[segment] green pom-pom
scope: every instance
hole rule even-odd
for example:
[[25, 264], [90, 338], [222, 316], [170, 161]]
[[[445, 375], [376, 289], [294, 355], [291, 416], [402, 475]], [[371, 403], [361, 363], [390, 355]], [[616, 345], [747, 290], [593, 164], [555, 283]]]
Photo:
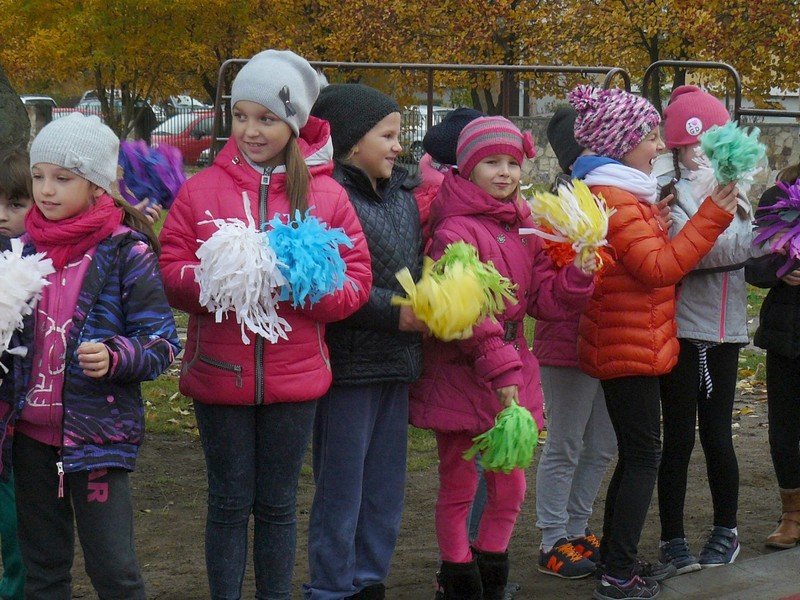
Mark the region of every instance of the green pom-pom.
[[505, 308], [505, 300], [515, 305], [517, 301], [514, 295], [515, 287], [508, 278], [501, 275], [490, 261], [486, 262], [481, 262], [476, 248], [466, 242], [460, 241], [449, 244], [442, 255], [434, 265], [433, 276], [443, 276], [449, 268], [456, 264], [460, 264], [464, 269], [474, 274], [484, 292], [484, 314], [489, 315], [500, 314]]
[[734, 122], [729, 122], [723, 126], [713, 126], [699, 138], [702, 150], [708, 157], [718, 182], [723, 185], [747, 178], [765, 156], [766, 148], [759, 140], [760, 130], [754, 126], [748, 134]]
[[465, 460], [472, 460], [479, 452], [481, 464], [486, 471], [501, 471], [506, 474], [516, 468], [528, 468], [532, 461], [534, 450], [538, 442], [538, 428], [529, 410], [512, 401], [512, 405], [504, 409], [496, 416], [494, 426], [484, 433], [473, 438], [473, 446], [462, 455]]

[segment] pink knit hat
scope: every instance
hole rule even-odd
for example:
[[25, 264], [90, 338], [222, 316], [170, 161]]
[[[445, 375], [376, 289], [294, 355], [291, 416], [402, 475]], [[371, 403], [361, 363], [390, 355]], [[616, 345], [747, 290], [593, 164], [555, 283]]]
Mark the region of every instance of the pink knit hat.
[[522, 133], [513, 123], [504, 117], [494, 116], [477, 118], [466, 125], [462, 130], [458, 138], [456, 153], [458, 171], [464, 178], [468, 178], [474, 168], [483, 158], [493, 155], [509, 155], [515, 158], [521, 165], [525, 157], [533, 158], [536, 154], [532, 138], [529, 132]]
[[715, 125], [721, 126], [727, 123], [730, 119], [729, 113], [723, 104], [717, 98], [693, 85], [684, 85], [676, 88], [672, 93], [669, 104], [664, 111], [664, 127], [665, 141], [667, 148], [671, 149], [696, 143], [700, 135]]
[[637, 146], [660, 122], [660, 115], [654, 106], [643, 97], [617, 89], [603, 89], [587, 85], [579, 85], [568, 94], [569, 103], [579, 112], [574, 127], [575, 139], [580, 145], [602, 156], [618, 159]]

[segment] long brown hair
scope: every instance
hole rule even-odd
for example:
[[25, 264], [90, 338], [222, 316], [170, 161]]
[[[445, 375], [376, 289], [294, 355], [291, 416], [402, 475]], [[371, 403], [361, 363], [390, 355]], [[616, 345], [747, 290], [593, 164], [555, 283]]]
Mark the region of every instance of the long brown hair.
[[295, 211], [299, 210], [303, 213], [308, 209], [308, 190], [311, 177], [311, 174], [304, 157], [300, 149], [296, 136], [292, 135], [287, 143], [285, 157], [287, 197], [288, 195], [290, 206], [290, 219], [294, 218]]
[[660, 199], [662, 199], [671, 194], [673, 194], [676, 201], [678, 194], [676, 186], [681, 177], [681, 168], [679, 157], [679, 152], [678, 148], [674, 148], [672, 151], [674, 171], [675, 172], [674, 179], [669, 183], [661, 188]]
[[800, 162], [796, 163], [798, 164], [788, 166], [781, 170], [777, 175], [777, 180], [787, 183], [793, 183], [800, 178]]
[[108, 194], [113, 198], [115, 205], [123, 210], [124, 214], [122, 224], [143, 234], [146, 236], [151, 247], [157, 256], [160, 255], [161, 248], [159, 240], [150, 223], [139, 210], [129, 204], [113, 195]]

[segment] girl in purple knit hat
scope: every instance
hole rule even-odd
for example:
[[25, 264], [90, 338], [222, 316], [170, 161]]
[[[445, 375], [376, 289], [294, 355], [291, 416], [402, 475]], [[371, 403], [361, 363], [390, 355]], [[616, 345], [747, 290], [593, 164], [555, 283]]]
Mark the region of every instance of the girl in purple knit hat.
[[576, 159], [572, 174], [586, 183], [595, 195], [601, 195], [615, 212], [610, 218], [607, 239], [617, 261], [607, 268], [579, 322], [578, 354], [581, 370], [601, 380], [608, 411], [618, 441], [618, 461], [607, 492], [600, 556], [605, 572], [594, 593], [596, 600], [647, 599], [659, 595], [658, 580], [675, 573], [674, 565], [646, 565], [638, 560], [638, 544], [656, 481], [661, 452], [659, 376], [669, 372], [676, 364], [679, 350], [675, 320], [675, 285], [708, 253], [717, 237], [727, 228], [736, 209], [736, 186], [717, 187], [672, 240], [658, 219], [658, 184], [652, 173], [652, 163], [664, 147], [659, 131], [660, 115], [646, 99], [617, 89], [606, 90], [580, 85], [569, 94], [569, 100], [578, 113], [574, 128], [576, 142], [597, 154]]

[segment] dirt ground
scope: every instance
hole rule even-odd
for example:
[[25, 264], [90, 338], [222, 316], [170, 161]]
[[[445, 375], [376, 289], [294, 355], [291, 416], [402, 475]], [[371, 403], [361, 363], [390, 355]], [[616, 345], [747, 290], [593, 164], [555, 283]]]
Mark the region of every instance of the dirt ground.
[[[143, 448], [137, 472], [133, 476], [136, 516], [136, 541], [138, 554], [148, 588], [148, 598], [163, 600], [196, 600], [208, 598], [203, 549], [206, 486], [205, 467], [199, 441], [189, 436], [151, 435]], [[763, 390], [745, 389], [745, 395], [736, 405], [735, 441], [741, 470], [739, 529], [743, 549], [739, 561], [769, 552], [761, 542], [772, 529], [778, 516], [777, 490], [769, 455]], [[387, 597], [393, 599], [429, 599], [433, 597], [432, 580], [438, 561], [433, 525], [433, 509], [437, 487], [435, 466], [426, 470], [409, 473], [406, 492], [406, 506], [399, 541], [388, 582]], [[568, 581], [541, 574], [536, 570], [536, 551], [539, 539], [535, 526], [535, 464], [528, 473], [528, 495], [510, 547], [512, 564], [510, 580], [522, 586], [517, 599], [589, 599], [594, 584], [592, 580]], [[704, 461], [698, 443], [692, 461], [686, 513], [687, 534], [693, 549], [698, 550], [711, 524], [711, 508]], [[300, 598], [300, 586], [308, 574], [305, 548], [308, 514], [314, 489], [310, 469], [307, 465], [300, 480], [298, 507], [299, 533], [295, 574], [295, 596]], [[640, 554], [649, 559], [655, 559], [657, 539], [657, 505], [655, 497], [640, 544]], [[78, 556], [74, 570], [76, 598], [95, 598]], [[596, 503], [591, 525], [599, 532], [602, 519], [604, 488]], [[243, 598], [255, 597], [251, 564], [246, 577]]]

